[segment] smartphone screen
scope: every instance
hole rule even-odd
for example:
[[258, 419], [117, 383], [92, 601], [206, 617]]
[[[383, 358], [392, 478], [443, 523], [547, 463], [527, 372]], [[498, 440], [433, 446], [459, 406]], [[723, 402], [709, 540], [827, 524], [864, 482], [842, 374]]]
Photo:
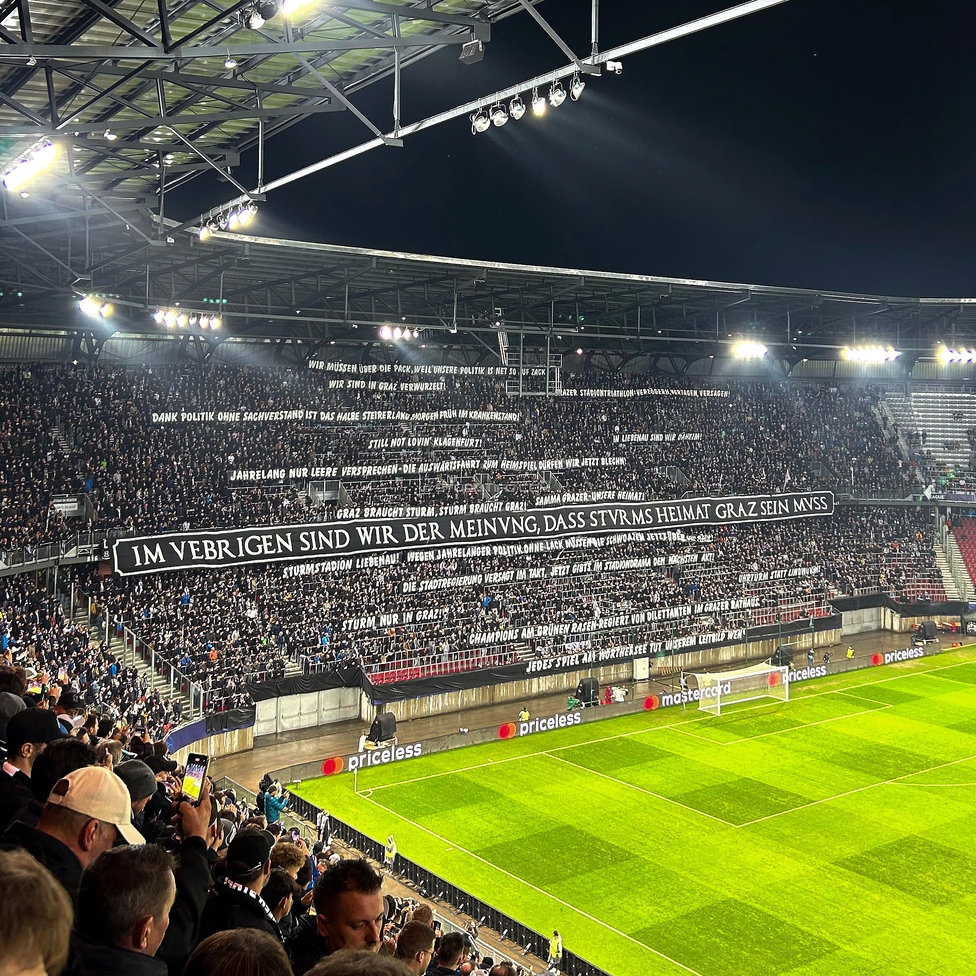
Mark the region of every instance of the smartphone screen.
[[292, 828], [290, 833], [293, 841], [296, 842], [300, 839], [301, 836], [299, 828]]
[[197, 754], [188, 754], [183, 783], [183, 795], [197, 806], [200, 801], [210, 761], [209, 756]]

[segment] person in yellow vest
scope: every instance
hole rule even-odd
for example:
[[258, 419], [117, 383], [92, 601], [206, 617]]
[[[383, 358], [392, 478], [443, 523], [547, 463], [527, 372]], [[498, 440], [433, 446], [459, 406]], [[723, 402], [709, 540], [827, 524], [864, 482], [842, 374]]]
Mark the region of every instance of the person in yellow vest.
[[527, 722], [530, 716], [527, 709], [524, 704], [519, 711], [518, 718], [518, 722]]
[[395, 861], [397, 853], [397, 846], [393, 835], [389, 834], [384, 853], [384, 865], [387, 871], [392, 874], [394, 870]]
[[846, 653], [847, 660], [852, 660], [854, 657], [854, 650], [852, 646], [848, 645]]
[[554, 932], [549, 944], [549, 964], [550, 968], [558, 968], [561, 961], [562, 953], [563, 949], [561, 937], [556, 929]]

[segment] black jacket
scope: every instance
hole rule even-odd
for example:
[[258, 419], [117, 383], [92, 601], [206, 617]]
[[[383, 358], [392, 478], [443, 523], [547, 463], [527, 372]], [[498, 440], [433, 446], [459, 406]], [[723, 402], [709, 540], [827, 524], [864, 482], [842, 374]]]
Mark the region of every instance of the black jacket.
[[289, 939], [286, 946], [295, 976], [302, 976], [323, 958], [329, 955], [331, 951], [325, 940], [318, 933], [316, 916], [306, 915], [299, 920], [294, 934]]
[[280, 942], [281, 938], [280, 930], [274, 920], [266, 915], [260, 903], [254, 898], [245, 893], [233, 889], [221, 883], [217, 885], [211, 890], [202, 914], [199, 936], [199, 940], [205, 939], [210, 935], [227, 930], [243, 928], [256, 929], [267, 932]]
[[0, 834], [2, 834], [15, 816], [26, 807], [32, 798], [30, 787], [30, 777], [18, 769], [12, 777], [5, 771], [0, 770]]
[[0, 840], [0, 849], [9, 850], [22, 847], [37, 861], [47, 867], [76, 903], [82, 872], [82, 865], [73, 852], [62, 842], [38, 829], [19, 822], [13, 822]]
[[167, 965], [156, 957], [148, 956], [125, 949], [91, 941], [81, 934], [74, 933], [72, 938], [71, 955], [67, 971], [72, 976], [167, 976]]
[[200, 928], [207, 897], [212, 884], [207, 845], [202, 838], [192, 837], [183, 841], [176, 851], [177, 867], [174, 873], [176, 882], [176, 899], [170, 913], [169, 926], [157, 953], [157, 958], [168, 965], [172, 974], [179, 976], [182, 972], [186, 959], [200, 940]]

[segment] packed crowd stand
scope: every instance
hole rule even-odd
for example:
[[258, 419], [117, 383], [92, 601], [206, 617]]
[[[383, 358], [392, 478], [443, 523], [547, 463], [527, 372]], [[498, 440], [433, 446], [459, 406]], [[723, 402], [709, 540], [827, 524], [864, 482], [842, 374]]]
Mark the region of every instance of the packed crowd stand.
[[[689, 495], [769, 493], [835, 486], [905, 495], [914, 487], [915, 471], [877, 421], [874, 390], [755, 382], [718, 385], [701, 397], [691, 382], [673, 377], [566, 375], [562, 398], [508, 398], [503, 381], [450, 377], [416, 391], [403, 377], [384, 383], [350, 381], [317, 371], [280, 368], [63, 366], [6, 368], [0, 410], [7, 435], [0, 444], [4, 479], [0, 505], [0, 546], [36, 545], [84, 524], [62, 518], [51, 504], [54, 494], [86, 493], [94, 504], [96, 528], [139, 533], [312, 521], [384, 507], [482, 505], [493, 499], [518, 509], [554, 492], [651, 500]], [[376, 682], [418, 670], [473, 668], [563, 652], [568, 642], [607, 644], [625, 639], [605, 621], [646, 610], [690, 606], [686, 617], [643, 624], [640, 639], [651, 643], [716, 631], [730, 631], [823, 614], [831, 596], [884, 591], [907, 598], [943, 596], [932, 548], [932, 527], [923, 512], [842, 509], [832, 518], [713, 529], [684, 544], [641, 535], [545, 551], [397, 563], [375, 569], [296, 576], [275, 565], [121, 578], [81, 571], [78, 583], [98, 606], [107, 638], [131, 629], [163, 661], [199, 687], [210, 711], [247, 704], [246, 682], [358, 662]], [[157, 735], [181, 718], [179, 703], [161, 701], [96, 641], [67, 678], [74, 692], [126, 715], [135, 707]], [[18, 655], [39, 674], [59, 671], [82, 653], [50, 627], [42, 640], [17, 638], [4, 653]], [[459, 578], [523, 568], [553, 573], [525, 581], [405, 593], [424, 579]], [[696, 555], [694, 564], [556, 574], [562, 564], [673, 556]], [[311, 503], [308, 482], [350, 465], [382, 471], [341, 477], [346, 499]], [[424, 412], [427, 420], [321, 419], [329, 411]], [[422, 476], [390, 474], [386, 465], [460, 463], [469, 466]], [[512, 638], [514, 631], [567, 623], [575, 625], [566, 637]], [[353, 624], [365, 618], [411, 611], [422, 618], [409, 623]], [[761, 582], [739, 580], [752, 572], [816, 570]], [[317, 419], [269, 419], [268, 411], [313, 411]], [[597, 458], [613, 462], [578, 468], [558, 462]], [[722, 612], [702, 609], [719, 601], [746, 601]], [[459, 415], [429, 419], [432, 411], [457, 411]], [[23, 616], [27, 595], [11, 604]], [[552, 467], [554, 478], [528, 469]], [[245, 415], [221, 422], [221, 412]]]
[[512, 961], [485, 958], [473, 919], [468, 933], [442, 929], [429, 904], [393, 895], [386, 873], [363, 857], [343, 855], [332, 842], [327, 817], [316, 827], [284, 828], [290, 795], [268, 774], [254, 803], [201, 774], [194, 792], [192, 773], [167, 755], [166, 745], [134, 730], [123, 720], [71, 712], [64, 691], [53, 685], [35, 690], [24, 668], [0, 664], [0, 965], [3, 976], [299, 976], [423, 976], [424, 972], [524, 976]]

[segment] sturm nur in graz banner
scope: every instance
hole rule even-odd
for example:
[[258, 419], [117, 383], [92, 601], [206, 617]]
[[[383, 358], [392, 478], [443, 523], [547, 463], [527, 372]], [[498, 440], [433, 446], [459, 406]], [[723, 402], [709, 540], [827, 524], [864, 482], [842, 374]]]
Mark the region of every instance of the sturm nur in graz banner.
[[753, 523], [832, 515], [835, 501], [830, 491], [770, 495], [697, 498], [652, 502], [603, 502], [506, 513], [438, 515], [433, 508], [428, 515], [412, 513], [410, 517], [370, 518], [307, 524], [187, 532], [116, 540], [112, 552], [115, 572], [126, 575], [191, 568], [215, 568], [252, 563], [307, 561], [332, 557], [348, 557], [360, 566], [363, 559], [410, 550], [432, 550], [481, 545], [496, 545], [626, 533], [647, 533], [681, 527]]

